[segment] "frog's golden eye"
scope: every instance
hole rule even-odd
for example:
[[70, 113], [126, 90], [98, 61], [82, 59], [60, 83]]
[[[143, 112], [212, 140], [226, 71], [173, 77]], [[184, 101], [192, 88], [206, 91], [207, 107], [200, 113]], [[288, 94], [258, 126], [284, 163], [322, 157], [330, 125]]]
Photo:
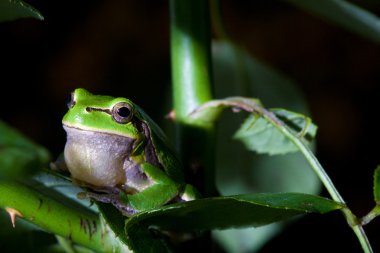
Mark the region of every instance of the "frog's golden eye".
[[120, 103], [115, 104], [112, 109], [112, 116], [113, 120], [119, 123], [124, 124], [128, 123], [132, 118], [133, 116], [133, 110], [130, 104], [124, 102], [120, 102]]
[[66, 102], [68, 109], [69, 109], [73, 108], [76, 103], [74, 95], [74, 92], [72, 92], [67, 99], [67, 102]]

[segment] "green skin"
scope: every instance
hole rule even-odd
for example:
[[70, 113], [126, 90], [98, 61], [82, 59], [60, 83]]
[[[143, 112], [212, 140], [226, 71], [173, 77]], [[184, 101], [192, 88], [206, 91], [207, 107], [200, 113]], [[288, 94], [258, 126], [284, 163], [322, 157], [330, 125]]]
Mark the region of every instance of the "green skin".
[[181, 164], [169, 146], [161, 129], [136, 105], [128, 99], [106, 96], [94, 95], [84, 89], [79, 88], [74, 91], [68, 104], [69, 109], [62, 121], [67, 137], [64, 153], [65, 165], [74, 180], [90, 189], [85, 196], [98, 201], [112, 204], [120, 210], [124, 215], [129, 216], [141, 211], [159, 207], [170, 202], [186, 201], [195, 199], [198, 195], [197, 191], [190, 185], [184, 183]]

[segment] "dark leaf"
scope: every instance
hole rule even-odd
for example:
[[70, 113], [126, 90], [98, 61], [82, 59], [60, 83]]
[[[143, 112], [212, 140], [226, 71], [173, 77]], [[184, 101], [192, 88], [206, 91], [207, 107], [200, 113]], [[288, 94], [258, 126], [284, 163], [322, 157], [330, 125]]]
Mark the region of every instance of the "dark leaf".
[[347, 1], [341, 0], [286, 0], [286, 1], [314, 14], [326, 20], [336, 24], [348, 30], [358, 34], [362, 36], [375, 42], [380, 43], [380, 19], [374, 14], [362, 8]]
[[343, 208], [340, 204], [324, 198], [312, 195], [297, 193], [267, 193], [265, 194], [259, 194], [241, 195], [225, 197], [208, 198], [165, 206], [161, 208], [137, 214], [126, 221], [126, 232], [127, 236], [130, 240], [129, 244], [135, 252], [147, 252], [148, 245], [158, 244], [160, 249], [164, 250], [165, 244], [159, 239], [153, 239], [149, 233], [149, 229], [156, 228], [161, 230], [174, 231], [179, 233], [183, 232], [200, 231], [214, 229], [222, 229], [244, 227], [252, 226], [257, 227], [279, 221], [288, 219], [297, 215], [309, 213], [324, 213]]
[[378, 166], [375, 171], [374, 176], [374, 198], [376, 202], [380, 204], [380, 166]]
[[0, 120], [0, 177], [12, 177], [14, 178], [19, 176], [24, 173], [25, 174], [29, 174], [36, 171], [42, 167], [47, 165], [50, 160], [50, 155], [46, 149], [30, 140], [26, 137]]
[[38, 11], [30, 5], [20, 0], [0, 0], [0, 22], [6, 21], [10, 21], [21, 18], [35, 18], [39, 20], [43, 20], [44, 19], [40, 12]]

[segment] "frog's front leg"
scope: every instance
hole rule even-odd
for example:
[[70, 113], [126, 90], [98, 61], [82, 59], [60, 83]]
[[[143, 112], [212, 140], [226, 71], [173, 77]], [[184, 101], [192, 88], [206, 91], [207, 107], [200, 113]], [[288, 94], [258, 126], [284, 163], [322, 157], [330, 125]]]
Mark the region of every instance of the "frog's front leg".
[[141, 211], [159, 207], [169, 202], [180, 194], [180, 184], [175, 182], [161, 169], [149, 163], [140, 163], [140, 169], [146, 176], [150, 183], [149, 186], [137, 193], [130, 195], [126, 195], [126, 199], [131, 207], [136, 210]]
[[133, 208], [140, 211], [159, 207], [164, 205], [171, 201], [176, 202], [188, 201], [193, 200], [200, 198], [200, 193], [196, 189], [196, 188], [189, 184], [180, 184], [172, 180], [162, 169], [158, 168], [151, 164], [147, 163], [144, 163], [139, 166], [141, 170], [153, 184], [140, 192], [132, 195], [127, 195], [128, 202]]

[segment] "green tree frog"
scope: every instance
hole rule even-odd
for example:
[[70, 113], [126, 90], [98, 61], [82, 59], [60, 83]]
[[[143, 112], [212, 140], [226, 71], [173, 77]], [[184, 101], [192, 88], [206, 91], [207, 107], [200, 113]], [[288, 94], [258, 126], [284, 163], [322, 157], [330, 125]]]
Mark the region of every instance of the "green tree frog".
[[125, 215], [130, 216], [138, 212], [159, 207], [167, 203], [197, 199], [198, 194], [195, 188], [184, 182], [181, 164], [169, 145], [162, 131], [141, 108], [126, 98], [95, 95], [82, 88], [77, 88], [71, 95], [68, 105], [68, 111], [64, 116], [62, 122], [67, 135], [67, 140], [64, 151], [64, 163], [74, 181], [81, 183], [89, 189], [84, 196], [102, 202], [111, 203]]

